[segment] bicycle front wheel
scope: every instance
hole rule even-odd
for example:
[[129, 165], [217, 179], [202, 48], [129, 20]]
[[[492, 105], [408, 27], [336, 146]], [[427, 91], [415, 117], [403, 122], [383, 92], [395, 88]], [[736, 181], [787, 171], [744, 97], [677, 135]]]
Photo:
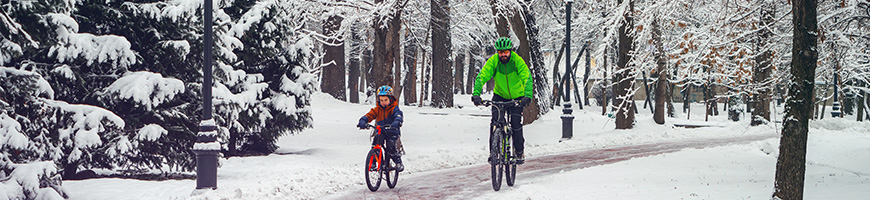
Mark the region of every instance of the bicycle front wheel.
[[367, 186], [370, 191], [377, 191], [381, 183], [383, 156], [380, 150], [376, 149], [371, 149], [366, 157], [366, 161], [364, 165], [365, 169], [365, 178]]
[[502, 162], [504, 159], [504, 154], [503, 147], [504, 147], [501, 143], [503, 137], [501, 133], [503, 130], [500, 128], [496, 128], [492, 134], [491, 141], [490, 159], [492, 178], [492, 186], [495, 191], [500, 191], [503, 169], [504, 171]]
[[502, 145], [504, 148], [504, 154], [503, 158], [505, 162], [504, 161], [505, 175], [506, 181], [508, 186], [512, 186], [515, 184], [516, 172], [516, 166], [517, 166], [515, 161], [512, 161], [517, 157], [510, 147], [510, 144], [512, 144], [512, 137], [508, 136], [504, 140], [504, 144]]
[[396, 186], [398, 177], [398, 172], [396, 169], [396, 164], [389, 159], [391, 158], [385, 158], [384, 162], [386, 167], [384, 170], [384, 173], [386, 177], [386, 180], [388, 187], [392, 189]]

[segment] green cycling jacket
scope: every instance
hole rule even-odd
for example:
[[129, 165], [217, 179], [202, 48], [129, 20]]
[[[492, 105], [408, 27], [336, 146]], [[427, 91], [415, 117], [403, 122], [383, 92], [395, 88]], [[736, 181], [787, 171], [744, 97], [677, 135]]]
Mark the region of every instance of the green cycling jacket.
[[483, 85], [493, 78], [495, 84], [494, 93], [506, 99], [514, 99], [522, 97], [526, 97], [533, 98], [533, 83], [530, 77], [530, 71], [523, 59], [512, 50], [511, 55], [508, 63], [504, 64], [499, 62], [498, 54], [493, 55], [488, 59], [476, 78], [474, 86], [473, 95], [478, 96], [481, 94]]

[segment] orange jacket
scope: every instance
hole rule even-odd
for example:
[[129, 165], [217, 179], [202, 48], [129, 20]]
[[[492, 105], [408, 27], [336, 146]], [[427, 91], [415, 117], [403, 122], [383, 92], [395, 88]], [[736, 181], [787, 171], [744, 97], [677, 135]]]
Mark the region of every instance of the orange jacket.
[[[385, 107], [378, 105], [370, 110], [367, 114], [366, 114], [360, 119], [370, 122], [375, 119], [377, 125], [390, 125], [397, 121], [399, 126], [401, 126], [403, 119], [402, 111], [399, 109], [397, 101], [390, 97], [391, 101], [389, 105]], [[399, 128], [398, 126], [393, 128]]]

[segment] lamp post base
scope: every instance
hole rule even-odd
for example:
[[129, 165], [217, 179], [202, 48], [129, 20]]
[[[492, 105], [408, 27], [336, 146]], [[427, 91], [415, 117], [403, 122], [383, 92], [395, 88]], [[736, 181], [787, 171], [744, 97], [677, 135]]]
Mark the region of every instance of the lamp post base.
[[562, 122], [562, 139], [561, 137], [560, 142], [562, 141], [571, 139], [573, 136], [573, 121], [575, 117], [572, 114], [573, 110], [571, 108], [571, 103], [569, 102], [564, 104], [563, 109], [563, 115], [561, 116]]

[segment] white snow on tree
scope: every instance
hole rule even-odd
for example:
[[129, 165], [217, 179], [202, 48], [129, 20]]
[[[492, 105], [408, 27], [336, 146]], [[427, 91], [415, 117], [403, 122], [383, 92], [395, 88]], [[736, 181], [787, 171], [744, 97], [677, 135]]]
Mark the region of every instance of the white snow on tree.
[[[323, 35], [301, 29], [307, 16], [318, 9], [308, 9], [311, 3], [290, 1], [250, 1], [235, 1], [215, 11], [215, 40], [217, 50], [215, 68], [215, 83], [213, 88], [216, 123], [220, 126], [219, 133], [226, 150], [224, 154], [229, 156], [265, 154], [273, 152], [278, 147], [274, 144], [278, 137], [299, 131], [310, 126], [311, 116], [308, 107], [311, 93], [314, 89], [316, 77], [307, 71], [318, 65], [314, 50], [314, 39]], [[239, 13], [227, 13], [227, 10], [234, 10]]]
[[132, 44], [123, 37], [114, 35], [106, 35], [98, 36], [87, 33], [78, 33], [79, 25], [71, 16], [64, 14], [53, 13], [46, 15], [50, 23], [45, 26], [56, 26], [57, 44], [49, 49], [48, 55], [55, 56], [58, 61], [62, 63], [68, 60], [85, 59], [87, 64], [110, 62], [114, 66], [126, 67], [136, 62], [134, 52], [130, 49]]
[[36, 149], [34, 144], [23, 132], [21, 125], [4, 111], [0, 109], [0, 199], [63, 199], [67, 197], [63, 189], [60, 184], [60, 178], [54, 163], [50, 161], [40, 162], [35, 162], [25, 156], [34, 154]]
[[[55, 200], [59, 200], [68, 198], [68, 196], [60, 184], [60, 176], [58, 175], [56, 166], [49, 160], [44, 162], [36, 162], [25, 164], [18, 164], [2, 163], [3, 170], [0, 174], [0, 199], [32, 199]], [[11, 171], [7, 176], [6, 171]]]
[[104, 90], [122, 99], [131, 99], [139, 105], [144, 107], [150, 111], [156, 106], [162, 103], [173, 99], [176, 95], [185, 91], [185, 86], [182, 81], [174, 78], [163, 78], [160, 74], [144, 71], [139, 72], [129, 72], [117, 80]]

